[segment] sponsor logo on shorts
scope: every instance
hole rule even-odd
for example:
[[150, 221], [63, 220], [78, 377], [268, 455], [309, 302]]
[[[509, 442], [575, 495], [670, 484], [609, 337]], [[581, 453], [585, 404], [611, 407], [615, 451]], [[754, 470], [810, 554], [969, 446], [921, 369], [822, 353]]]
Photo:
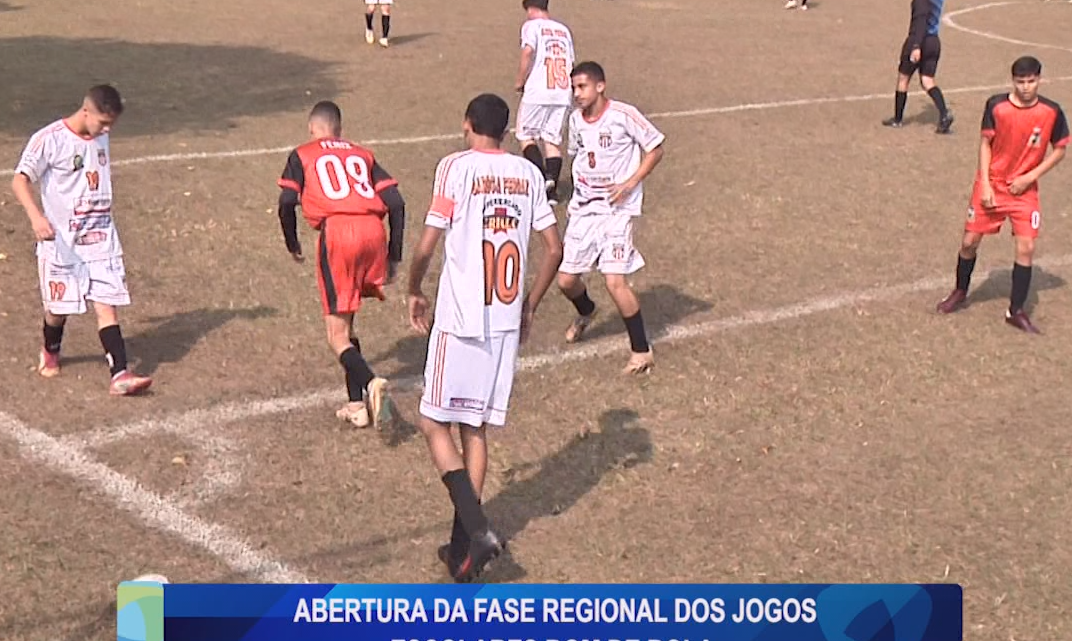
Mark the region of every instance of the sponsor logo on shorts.
[[975, 219], [975, 208], [973, 207], [969, 207], [967, 213], [967, 220], [972, 223]]
[[484, 402], [478, 399], [451, 397], [448, 404], [451, 409], [465, 409], [470, 410], [483, 411], [485, 404]]

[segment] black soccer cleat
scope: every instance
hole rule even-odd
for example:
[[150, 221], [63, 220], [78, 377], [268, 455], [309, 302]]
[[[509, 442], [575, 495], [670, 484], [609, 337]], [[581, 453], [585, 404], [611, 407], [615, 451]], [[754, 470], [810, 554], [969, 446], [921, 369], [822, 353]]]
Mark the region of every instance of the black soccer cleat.
[[892, 117], [882, 121], [882, 125], [888, 127], [897, 128], [901, 128], [904, 126], [903, 121], [894, 117]]
[[439, 550], [440, 560], [446, 564], [451, 575], [457, 583], [468, 583], [479, 577], [490, 562], [500, 555], [506, 548], [506, 543], [500, 539], [493, 531], [489, 530], [472, 538], [468, 554], [456, 565], [449, 552], [449, 546], [441, 546]]
[[947, 115], [939, 120], [935, 130], [937, 134], [946, 134], [950, 133], [954, 118], [951, 113], [947, 113]]

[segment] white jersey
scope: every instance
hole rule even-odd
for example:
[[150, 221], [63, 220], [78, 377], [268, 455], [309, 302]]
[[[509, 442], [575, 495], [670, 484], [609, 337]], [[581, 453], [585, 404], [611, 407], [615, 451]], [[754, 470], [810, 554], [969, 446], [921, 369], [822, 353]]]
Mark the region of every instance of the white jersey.
[[64, 120], [59, 120], [35, 133], [28, 143], [15, 170], [26, 175], [33, 183], [39, 183], [43, 210], [55, 233], [55, 240], [37, 242], [37, 255], [55, 265], [72, 265], [122, 256], [122, 248], [112, 219], [112, 189], [109, 161], [109, 139], [107, 134], [91, 139], [83, 138], [70, 129]]
[[567, 210], [571, 216], [590, 214], [616, 214], [641, 215], [643, 196], [643, 185], [638, 185], [624, 201], [615, 206], [610, 203], [609, 198], [613, 186], [625, 182], [640, 166], [643, 152], [651, 152], [665, 140], [665, 136], [657, 129], [634, 106], [610, 99], [604, 112], [591, 121], [587, 120], [580, 109], [576, 109], [570, 114], [568, 154], [573, 157], [571, 170], [575, 189]]
[[572, 104], [572, 89], [570, 76], [575, 60], [574, 46], [571, 32], [565, 25], [550, 19], [539, 18], [526, 21], [521, 28], [521, 47], [531, 47], [534, 51], [532, 67], [526, 80], [521, 102], [536, 105], [555, 105], [568, 106]]
[[445, 230], [444, 261], [437, 295], [434, 326], [442, 332], [465, 338], [484, 338], [494, 333], [520, 330], [529, 240], [532, 230], [541, 231], [556, 224], [556, 218], [547, 200], [543, 177], [535, 166], [526, 159], [501, 151], [468, 150], [447, 156], [438, 163], [435, 177], [433, 198], [425, 224]]

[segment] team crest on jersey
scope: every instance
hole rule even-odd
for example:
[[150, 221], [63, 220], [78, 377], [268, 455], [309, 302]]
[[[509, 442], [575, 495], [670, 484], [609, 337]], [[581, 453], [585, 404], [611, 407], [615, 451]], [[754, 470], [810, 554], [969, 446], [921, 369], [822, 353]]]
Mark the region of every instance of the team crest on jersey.
[[84, 167], [84, 157], [80, 154], [76, 153], [72, 160], [73, 171], [81, 171]]
[[483, 215], [484, 229], [489, 230], [493, 233], [505, 233], [509, 231], [518, 229], [521, 216], [521, 212], [517, 205], [508, 199], [491, 199], [485, 205]]
[[605, 149], [611, 146], [612, 139], [612, 135], [610, 131], [600, 131], [599, 136], [599, 143], [600, 147]]
[[98, 147], [97, 150], [98, 166], [105, 166], [107, 163], [107, 153], [102, 147]]
[[1033, 148], [1037, 148], [1040, 144], [1041, 140], [1042, 129], [1039, 127], [1035, 127], [1032, 132], [1031, 136], [1029, 140], [1029, 146]]

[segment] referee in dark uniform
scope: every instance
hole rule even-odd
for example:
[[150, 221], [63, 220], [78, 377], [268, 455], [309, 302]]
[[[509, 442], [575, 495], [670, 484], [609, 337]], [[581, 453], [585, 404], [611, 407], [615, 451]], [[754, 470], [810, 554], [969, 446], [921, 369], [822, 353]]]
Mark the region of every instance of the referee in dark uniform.
[[934, 81], [941, 52], [939, 29], [944, 0], [911, 0], [911, 17], [908, 36], [903, 43], [898, 70], [898, 78], [895, 96], [895, 109], [893, 117], [883, 121], [883, 125], [891, 127], [903, 127], [903, 117], [907, 99], [907, 91], [912, 75], [918, 71], [922, 88], [927, 92], [937, 108], [940, 117], [935, 132], [942, 134], [949, 134], [954, 118], [947, 108], [942, 92]]

